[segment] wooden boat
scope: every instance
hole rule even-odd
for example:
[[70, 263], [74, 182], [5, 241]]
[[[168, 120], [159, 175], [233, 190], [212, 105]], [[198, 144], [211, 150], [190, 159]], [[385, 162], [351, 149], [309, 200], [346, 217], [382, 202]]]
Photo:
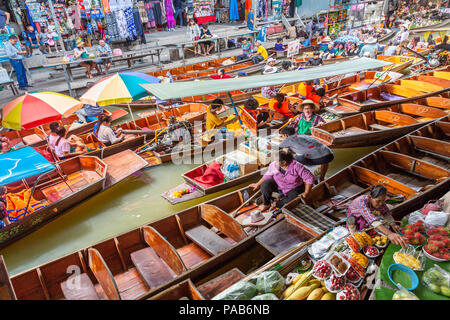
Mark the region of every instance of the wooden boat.
[[[450, 184], [450, 131], [449, 120], [447, 116], [394, 141], [359, 160], [318, 184], [314, 186], [304, 202], [318, 212], [327, 212], [336, 218], [343, 218], [346, 213], [346, 206], [337, 205], [343, 199], [352, 198], [370, 192], [368, 187], [380, 184], [387, 188], [389, 196], [401, 196], [405, 201], [388, 204], [395, 219], [399, 220], [406, 214], [418, 209], [431, 199], [437, 199], [449, 190]], [[283, 212], [292, 212], [302, 203], [300, 199], [296, 199], [283, 208]]]
[[420, 27], [410, 28], [409, 31], [413, 33], [432, 32], [434, 32], [435, 29], [438, 29], [444, 27], [448, 25], [450, 21], [450, 19], [445, 19], [445, 20], [437, 24], [429, 26], [424, 27]]
[[[0, 230], [0, 248], [4, 247], [35, 230], [85, 199], [102, 190], [106, 177], [107, 165], [96, 157], [81, 156], [66, 160], [60, 162], [57, 167], [50, 166], [50, 171], [44, 170], [38, 172], [32, 173], [25, 178], [14, 181], [5, 185], [9, 193], [17, 193], [34, 188], [34, 192], [32, 191], [33, 198], [40, 202], [35, 211], [15, 221], [16, 217], [13, 217], [8, 214], [3, 220], [5, 227]], [[28, 147], [19, 152], [26, 152], [31, 156], [37, 152]], [[49, 165], [48, 161], [41, 161], [37, 163], [41, 166]], [[15, 153], [11, 152], [8, 157], [14, 158]], [[20, 207], [24, 213], [26, 207]]]
[[[411, 132], [423, 126], [436, 119], [441, 118], [447, 115], [450, 109], [450, 99], [438, 97], [424, 98], [424, 104], [414, 103], [413, 102], [396, 105], [390, 107], [358, 114], [333, 121], [311, 128], [311, 132], [312, 136], [329, 147], [336, 148], [344, 148], [359, 147], [373, 145], [380, 145], [398, 138]], [[429, 105], [438, 106], [436, 108]]]
[[443, 78], [438, 78], [434, 73], [431, 77], [424, 74], [419, 80], [415, 80], [408, 78], [396, 81], [389, 84], [382, 84], [376, 87], [372, 87], [368, 89], [342, 95], [338, 99], [338, 106], [326, 107], [327, 111], [344, 116], [356, 113], [365, 112], [396, 104], [405, 103], [414, 100], [422, 99], [427, 97], [439, 95], [443, 97], [448, 97], [450, 88], [449, 81]]
[[[267, 225], [255, 230], [244, 229], [237, 220], [244, 217], [255, 208], [255, 204], [244, 205], [240, 210], [242, 214], [235, 219], [227, 213], [232, 212], [244, 204], [243, 195], [245, 190], [252, 196], [252, 189], [241, 189], [147, 224], [90, 246], [11, 277], [12, 288], [18, 300], [101, 299], [141, 299], [160, 292], [186, 279], [204, 278], [226, 266], [231, 261], [239, 259], [242, 265], [250, 269], [253, 264], [274, 256], [256, 241], [256, 237], [266, 230], [285, 221], [282, 219], [273, 220]], [[74, 275], [67, 272], [69, 266], [77, 268], [79, 272], [75, 277], [80, 286], [73, 286]], [[291, 223], [288, 233], [286, 228], [278, 228], [280, 235], [292, 235], [295, 224]], [[217, 228], [218, 233], [211, 231], [211, 227]]]
[[376, 59], [394, 63], [394, 66], [391, 65], [383, 67], [383, 71], [390, 70], [390, 71], [399, 72], [407, 68], [413, 64], [414, 63], [415, 63], [418, 58], [405, 56], [390, 56], [378, 55]]
[[[323, 60], [324, 65], [332, 64], [349, 60], [349, 59], [353, 57], [343, 57], [339, 56], [339, 57]], [[305, 57], [301, 58], [294, 58], [294, 59], [293, 63], [295, 67], [302, 67], [307, 68], [309, 67], [305, 67], [305, 65], [309, 58]]]
[[[35, 147], [45, 145], [46, 143], [45, 135], [40, 128], [36, 128], [27, 130], [25, 129], [9, 131], [0, 135], [9, 138], [12, 147], [17, 145], [21, 143], [24, 145]], [[58, 121], [58, 122], [66, 128], [68, 136], [73, 134], [78, 135], [92, 130], [97, 121], [93, 121], [77, 126], [72, 126], [78, 119], [77, 115], [73, 115]], [[106, 110], [105, 109], [104, 113], [111, 116], [113, 121], [117, 120], [123, 117], [129, 113], [124, 110], [115, 110], [111, 112]], [[47, 136], [50, 133], [49, 124], [47, 124], [42, 126]]]

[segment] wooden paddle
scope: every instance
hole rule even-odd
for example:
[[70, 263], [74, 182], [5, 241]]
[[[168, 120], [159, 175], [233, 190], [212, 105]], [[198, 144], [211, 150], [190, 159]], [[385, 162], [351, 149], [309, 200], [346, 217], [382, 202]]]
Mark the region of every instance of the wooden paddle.
[[350, 200], [352, 200], [362, 194], [363, 194], [371, 189], [373, 187], [368, 187], [364, 189], [355, 194], [344, 199], [338, 202], [338, 203], [327, 209], [323, 212], [320, 213], [325, 214], [333, 210], [334, 210], [334, 208]]
[[242, 204], [235, 210], [231, 213], [231, 215], [234, 219], [235, 218], [243, 213], [239, 213], [240, 208], [241, 209], [251, 201], [257, 197], [261, 192], [261, 190], [259, 190], [254, 194], [246, 201]]

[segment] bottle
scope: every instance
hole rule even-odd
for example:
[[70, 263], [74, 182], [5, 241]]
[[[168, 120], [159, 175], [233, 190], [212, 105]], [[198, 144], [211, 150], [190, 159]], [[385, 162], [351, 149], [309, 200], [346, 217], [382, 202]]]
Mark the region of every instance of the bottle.
[[244, 202], [248, 201], [249, 197], [249, 194], [247, 190], [244, 190], [243, 197]]

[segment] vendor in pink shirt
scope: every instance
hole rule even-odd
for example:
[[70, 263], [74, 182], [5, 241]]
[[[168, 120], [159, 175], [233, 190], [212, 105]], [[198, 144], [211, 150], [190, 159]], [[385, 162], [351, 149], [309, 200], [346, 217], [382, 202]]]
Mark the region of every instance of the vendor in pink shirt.
[[[314, 175], [305, 167], [300, 163], [295, 160], [293, 154], [289, 151], [282, 151], [279, 152], [278, 161], [275, 161], [270, 164], [266, 173], [257, 183], [249, 185], [256, 191], [260, 187], [264, 204], [258, 208], [262, 211], [276, 207], [280, 208], [300, 195], [305, 198], [309, 193], [314, 183]], [[283, 197], [276, 199], [271, 196], [274, 192], [278, 193]]]

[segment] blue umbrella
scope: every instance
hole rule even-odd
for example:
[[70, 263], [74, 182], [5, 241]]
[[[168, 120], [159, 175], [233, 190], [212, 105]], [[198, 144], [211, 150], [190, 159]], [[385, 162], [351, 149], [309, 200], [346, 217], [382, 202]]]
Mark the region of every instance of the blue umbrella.
[[356, 43], [361, 42], [358, 38], [354, 36], [347, 35], [338, 38], [333, 41], [336, 43], [343, 43], [352, 42]]

